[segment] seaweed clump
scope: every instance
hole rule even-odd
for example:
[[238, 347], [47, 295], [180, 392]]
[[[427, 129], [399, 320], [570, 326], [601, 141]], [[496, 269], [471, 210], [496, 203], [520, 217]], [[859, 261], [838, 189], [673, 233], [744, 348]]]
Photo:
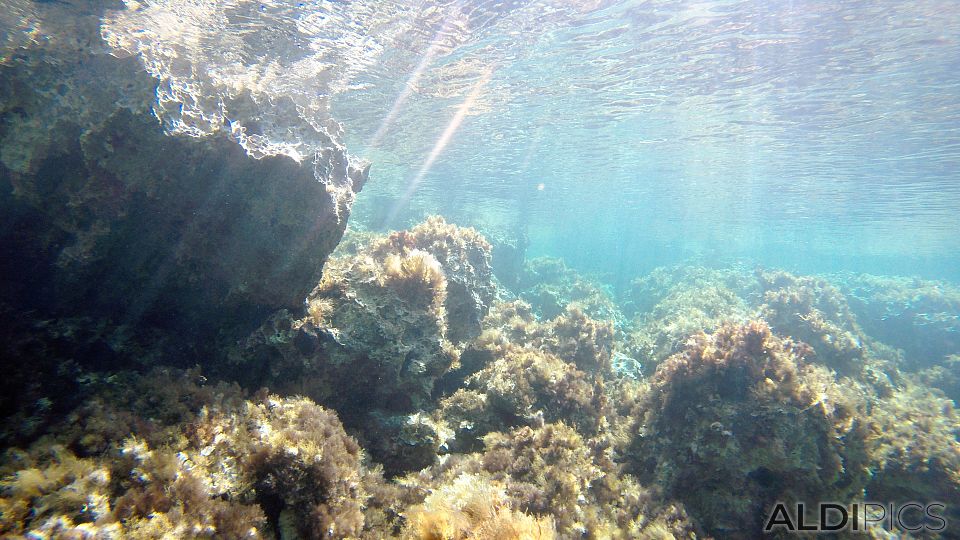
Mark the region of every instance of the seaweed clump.
[[635, 423], [629, 432], [636, 434], [625, 451], [628, 465], [643, 479], [663, 486], [667, 495], [682, 500], [709, 533], [720, 534], [751, 534], [761, 529], [760, 519], [776, 500], [844, 500], [858, 493], [868, 480], [863, 430], [857, 418], [862, 406], [856, 398], [846, 396], [827, 369], [804, 361], [813, 353], [807, 345], [775, 337], [764, 322], [752, 322], [742, 325], [726, 324], [710, 335], [701, 333], [691, 337], [684, 350], [661, 363], [632, 415]]
[[[129, 387], [105, 388], [77, 420], [82, 427], [57, 431], [58, 439], [42, 439], [26, 450], [8, 450], [3, 471], [0, 531], [10, 535], [37, 534], [54, 536], [148, 538], [171, 537], [198, 538], [256, 538], [295, 533], [300, 538], [343, 538], [360, 536], [364, 525], [363, 506], [369, 497], [364, 486], [377, 484], [378, 475], [362, 466], [362, 453], [357, 442], [345, 433], [336, 414], [302, 398], [282, 398], [265, 394], [243, 401], [235, 387], [200, 387], [188, 376], [177, 378], [160, 373], [141, 378], [135, 377]], [[168, 407], [178, 413], [151, 421], [150, 411]], [[134, 395], [152, 389], [158, 391], [151, 399], [139, 399]]]
[[643, 487], [631, 476], [623, 474], [610, 457], [610, 448], [596, 440], [587, 439], [562, 422], [535, 427], [523, 427], [487, 435], [484, 440], [485, 449], [479, 452], [451, 457], [447, 462], [401, 479], [400, 483], [419, 493], [429, 501], [432, 493], [446, 493], [448, 499], [457, 500], [460, 496], [452, 494], [460, 491], [469, 494], [479, 488], [496, 492], [491, 498], [517, 512], [534, 517], [539, 524], [538, 531], [545, 531], [544, 523], [552, 523], [558, 538], [695, 538], [695, 529], [681, 504], [663, 501], [657, 490]]
[[422, 223], [405, 232], [394, 233], [388, 237], [386, 244], [401, 251], [417, 249], [430, 253], [440, 264], [448, 281], [448, 295], [444, 306], [447, 314], [448, 336], [456, 344], [479, 335], [481, 321], [488, 312], [496, 295], [491, 264], [493, 246], [473, 228], [456, 226], [448, 223], [440, 216], [430, 216]]
[[867, 353], [867, 339], [842, 293], [826, 280], [812, 277], [799, 277], [782, 271], [772, 272], [759, 272], [758, 276], [764, 291], [760, 315], [778, 334], [791, 336], [812, 346], [816, 354], [816, 359], [841, 374], [857, 374], [863, 370]]
[[586, 436], [595, 436], [601, 428], [607, 399], [603, 379], [611, 375], [611, 353], [614, 337], [611, 323], [592, 320], [577, 308], [572, 306], [552, 321], [540, 322], [533, 317], [530, 306], [520, 301], [499, 304], [484, 322], [484, 332], [468, 346], [462, 355], [462, 367], [443, 382], [443, 388], [450, 388], [450, 393], [440, 399], [435, 416], [438, 422], [449, 427], [451, 438], [447, 447], [461, 451], [477, 449], [482, 435], [521, 426], [536, 426], [548, 422], [566, 421]]
[[512, 509], [510, 503], [503, 490], [476, 476], [465, 474], [458, 477], [451, 483], [440, 487], [426, 497], [422, 504], [408, 511], [408, 524], [401, 538], [413, 540], [552, 540], [557, 536], [551, 519], [529, 515]]

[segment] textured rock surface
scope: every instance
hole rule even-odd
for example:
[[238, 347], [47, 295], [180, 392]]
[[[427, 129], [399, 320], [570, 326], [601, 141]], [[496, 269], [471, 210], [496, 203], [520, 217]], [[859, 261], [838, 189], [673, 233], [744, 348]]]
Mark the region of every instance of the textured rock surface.
[[867, 340], [845, 298], [835, 286], [823, 279], [813, 277], [797, 276], [782, 271], [758, 272], [758, 277], [764, 292], [760, 315], [778, 335], [788, 336], [809, 344], [816, 354], [816, 360], [843, 374], [853, 374], [863, 369], [867, 355]]
[[[214, 355], [215, 345], [245, 336], [267, 314], [283, 306], [298, 306], [319, 277], [323, 265], [342, 234], [355, 192], [361, 188], [367, 174], [340, 149], [317, 155], [317, 163], [304, 166], [287, 157], [252, 158], [225, 132], [199, 137], [168, 135], [153, 113], [157, 82], [147, 74], [137, 58], [112, 57], [100, 36], [101, 15], [118, 6], [105, 2], [13, 2], [5, 15], [15, 29], [0, 46], [0, 284], [0, 298], [18, 310], [49, 316], [80, 315], [133, 329], [136, 335], [153, 328], [178, 337], [180, 362], [196, 362], [198, 356]], [[317, 178], [315, 168], [327, 175]]]
[[624, 354], [641, 362], [645, 373], [651, 375], [659, 363], [681, 350], [687, 338], [700, 331], [711, 332], [725, 322], [746, 322], [754, 309], [750, 303], [758, 294], [749, 276], [736, 271], [726, 271], [671, 267], [656, 269], [648, 275], [634, 281], [624, 299], [624, 309], [634, 317], [621, 335], [621, 349]]

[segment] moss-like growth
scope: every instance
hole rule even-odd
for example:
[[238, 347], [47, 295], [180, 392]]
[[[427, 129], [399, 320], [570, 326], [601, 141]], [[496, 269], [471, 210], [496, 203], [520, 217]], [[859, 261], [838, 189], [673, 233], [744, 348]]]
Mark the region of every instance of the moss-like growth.
[[323, 278], [307, 299], [305, 316], [297, 318], [284, 311], [276, 314], [236, 352], [237, 361], [266, 369], [257, 384], [267, 384], [280, 392], [301, 394], [345, 413], [346, 424], [356, 428], [372, 453], [392, 473], [424, 467], [431, 464], [444, 440], [440, 432], [417, 420], [421, 412], [431, 409], [436, 380], [457, 365], [463, 342], [481, 333], [479, 321], [486, 314], [495, 292], [489, 265], [490, 245], [474, 229], [460, 228], [434, 216], [412, 229], [383, 236], [361, 235], [326, 265]]
[[455, 380], [459, 380], [489, 364], [496, 358], [501, 357], [513, 348], [530, 348], [550, 353], [586, 372], [603, 376], [611, 376], [611, 362], [615, 345], [615, 334], [612, 322], [590, 318], [575, 304], [568, 305], [556, 318], [542, 322], [536, 318], [530, 305], [523, 301], [496, 302], [490, 314], [483, 322], [483, 333], [468, 344], [461, 356], [461, 363], [456, 373], [451, 374]]
[[[531, 425], [565, 420], [587, 435], [596, 434], [599, 428], [605, 401], [602, 381], [583, 372], [553, 354], [520, 348], [514, 349], [467, 379], [466, 387], [441, 403], [445, 419], [453, 426], [469, 426], [469, 432], [461, 431], [458, 437], [470, 438], [489, 430], [501, 430], [514, 426]], [[481, 410], [464, 409], [463, 404], [470, 401], [469, 396], [480, 394]], [[465, 410], [470, 413], [460, 416]]]
[[28, 454], [20, 454], [23, 468], [2, 481], [3, 494], [0, 498], [0, 532], [6, 535], [26, 534], [62, 538], [208, 538], [253, 539], [262, 537], [266, 520], [260, 506], [220, 497], [205, 475], [208, 471], [195, 469], [185, 455], [166, 450], [151, 449], [138, 439], [129, 439], [118, 457], [78, 458], [64, 448], [58, 446]]
[[862, 428], [859, 421], [860, 401], [841, 389], [827, 369], [803, 361], [812, 351], [806, 345], [776, 338], [762, 321], [741, 325], [724, 325], [712, 335], [700, 334], [691, 338], [683, 352], [669, 358], [659, 367], [636, 413], [633, 443], [627, 451], [628, 461], [641, 478], [663, 485], [668, 494], [683, 501], [708, 532], [750, 535], [759, 534], [762, 516], [772, 503], [782, 500], [843, 500], [858, 493], [868, 478]]
[[[665, 306], [674, 305], [697, 305], [695, 297], [684, 301], [668, 301], [669, 296], [680, 295], [685, 290], [707, 291], [714, 289], [721, 291], [723, 297], [734, 295], [749, 306], [755, 305], [762, 294], [757, 280], [753, 273], [743, 268], [718, 269], [694, 265], [675, 265], [656, 268], [647, 274], [632, 281], [628, 290], [623, 293], [619, 299], [625, 314], [629, 317], [634, 317], [655, 311], [658, 304], [665, 302]], [[703, 303], [704, 306], [717, 305], [712, 301]], [[703, 311], [710, 311], [706, 306]]]

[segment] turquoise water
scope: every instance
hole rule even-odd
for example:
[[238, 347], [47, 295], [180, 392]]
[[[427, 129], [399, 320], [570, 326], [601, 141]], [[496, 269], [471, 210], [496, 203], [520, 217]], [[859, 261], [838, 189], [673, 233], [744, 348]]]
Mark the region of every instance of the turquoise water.
[[[333, 115], [344, 123], [348, 149], [373, 161], [370, 184], [354, 210], [356, 223], [379, 227], [404, 225], [430, 212], [508, 235], [528, 235], [531, 253], [559, 255], [578, 267], [613, 273], [687, 259], [743, 259], [807, 272], [845, 270], [959, 279], [960, 245], [960, 58], [956, 53], [960, 31], [960, 15], [947, 3], [934, 1], [897, 4], [794, 2], [645, 2], [445, 4], [446, 19], [377, 59], [351, 90], [333, 98]], [[472, 91], [476, 100], [420, 179], [418, 173]], [[391, 220], [386, 219], [396, 205], [404, 208]], [[438, 53], [430, 48], [453, 40]]]

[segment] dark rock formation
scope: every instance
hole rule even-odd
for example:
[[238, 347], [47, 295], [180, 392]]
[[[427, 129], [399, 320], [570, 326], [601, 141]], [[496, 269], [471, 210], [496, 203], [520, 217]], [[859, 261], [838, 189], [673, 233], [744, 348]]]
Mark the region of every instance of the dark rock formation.
[[[218, 345], [246, 335], [278, 308], [299, 306], [319, 277], [326, 259], [341, 237], [353, 198], [366, 179], [366, 170], [351, 163], [342, 148], [334, 147], [301, 164], [283, 155], [254, 159], [226, 134], [197, 137], [168, 135], [153, 113], [156, 83], [136, 58], [111, 57], [100, 37], [100, 16], [110, 10], [108, 3], [22, 2], [9, 15], [34, 25], [37, 33], [17, 43], [18, 29], [0, 47], [0, 300], [30, 318], [86, 317], [128, 329], [148, 342], [148, 328], [176, 338], [176, 347], [164, 355], [169, 363], [191, 364], [215, 354]], [[80, 363], [96, 368], [97, 358], [79, 358]]]

